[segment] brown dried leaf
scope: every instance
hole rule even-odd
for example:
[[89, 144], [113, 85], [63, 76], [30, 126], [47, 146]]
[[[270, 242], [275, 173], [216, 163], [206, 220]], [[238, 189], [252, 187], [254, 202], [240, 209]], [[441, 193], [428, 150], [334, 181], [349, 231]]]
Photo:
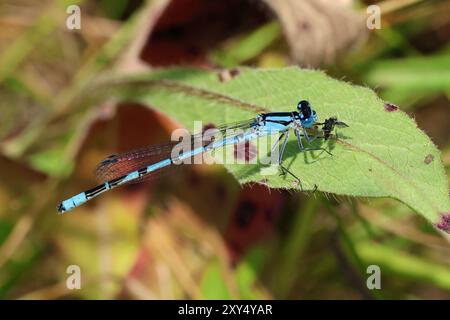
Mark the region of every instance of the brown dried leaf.
[[353, 1], [341, 0], [342, 1], [329, 0], [286, 0], [282, 1], [276, 0], [263, 0], [273, 9], [278, 16], [282, 24], [286, 36], [291, 48], [293, 58], [299, 63], [304, 66], [313, 67], [323, 64], [331, 63], [339, 53], [347, 50], [359, 43], [366, 37], [367, 30], [364, 16], [354, 11], [351, 6]]

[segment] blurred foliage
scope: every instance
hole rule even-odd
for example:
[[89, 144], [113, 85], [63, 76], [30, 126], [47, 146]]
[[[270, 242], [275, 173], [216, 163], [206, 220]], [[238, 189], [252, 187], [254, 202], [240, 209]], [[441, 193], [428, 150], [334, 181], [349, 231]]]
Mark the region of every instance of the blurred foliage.
[[[450, 170], [450, 83], [448, 71], [450, 67], [450, 1], [441, 0], [381, 1], [342, 1], [343, 14], [333, 18], [319, 6], [306, 18], [266, 1], [134, 0], [112, 1], [5, 0], [0, 5], [0, 299], [104, 298], [173, 299], [181, 298], [312, 299], [322, 298], [363, 299], [448, 299], [450, 295], [450, 255], [449, 238], [403, 204], [393, 200], [337, 197], [331, 194], [301, 194], [250, 183], [242, 186], [221, 166], [198, 166], [186, 168], [167, 178], [117, 189], [64, 216], [57, 216], [55, 207], [60, 200], [94, 185], [93, 170], [98, 162], [112, 153], [168, 140], [172, 130], [181, 125], [151, 106], [109, 97], [86, 94], [99, 79], [122, 79], [134, 73], [175, 65], [192, 66], [209, 69], [242, 65], [254, 67], [282, 67], [294, 64], [324, 69], [332, 77], [374, 88], [380, 96], [408, 112], [442, 151], [442, 159], [448, 178]], [[358, 28], [363, 34], [330, 38], [328, 33], [337, 22], [359, 14], [364, 25], [367, 5], [376, 3], [381, 7], [381, 30]], [[77, 3], [82, 7], [81, 30], [68, 30], [65, 25], [67, 5]], [[82, 273], [82, 290], [66, 289], [67, 267], [73, 264], [80, 265]], [[370, 263], [380, 265], [382, 290], [367, 290], [367, 267]]]

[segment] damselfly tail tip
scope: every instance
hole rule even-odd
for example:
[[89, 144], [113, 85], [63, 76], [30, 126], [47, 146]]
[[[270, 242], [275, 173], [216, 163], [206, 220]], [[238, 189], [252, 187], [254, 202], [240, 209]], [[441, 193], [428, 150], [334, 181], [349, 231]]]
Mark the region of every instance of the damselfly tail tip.
[[66, 211], [66, 209], [64, 205], [63, 206], [63, 202], [61, 202], [57, 207], [58, 213], [61, 214], [65, 213]]

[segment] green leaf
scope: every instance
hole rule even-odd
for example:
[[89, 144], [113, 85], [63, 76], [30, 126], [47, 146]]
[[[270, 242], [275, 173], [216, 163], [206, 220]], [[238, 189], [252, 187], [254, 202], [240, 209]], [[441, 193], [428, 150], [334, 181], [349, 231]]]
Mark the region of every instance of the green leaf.
[[[321, 146], [331, 150], [333, 156], [317, 151], [300, 153], [294, 137], [288, 142], [283, 163], [293, 173], [301, 179], [303, 190], [311, 190], [317, 185], [319, 191], [341, 195], [371, 197], [392, 197], [405, 203], [433, 223], [440, 221], [441, 213], [450, 212], [447, 182], [439, 151], [430, 140], [417, 126], [415, 122], [400, 110], [390, 112], [385, 109], [385, 104], [372, 90], [333, 79], [321, 72], [290, 67], [281, 69], [240, 69], [240, 73], [227, 81], [221, 81], [218, 72], [183, 69], [169, 69], [124, 79], [107, 78], [92, 88], [97, 95], [103, 87], [109, 94], [118, 94], [123, 98], [140, 101], [174, 118], [191, 131], [195, 121], [218, 124], [234, 122], [253, 118], [258, 111], [294, 111], [300, 98], [310, 100], [321, 120], [335, 115], [350, 126], [339, 130], [339, 139], [332, 139]], [[267, 168], [259, 164], [225, 164], [226, 168], [242, 183], [264, 181], [272, 188], [300, 189], [291, 176], [265, 175]]]
[[406, 59], [395, 59], [383, 60], [375, 63], [367, 75], [366, 80], [369, 84], [390, 88], [394, 88], [408, 92], [413, 96], [418, 93], [428, 93], [445, 92], [449, 90], [450, 86], [450, 54], [441, 55], [426, 57], [414, 57]]
[[448, 265], [440, 264], [402, 252], [400, 254], [398, 249], [394, 249], [371, 242], [366, 241], [364, 242], [355, 242], [356, 248], [359, 254], [366, 263], [379, 265], [382, 269], [382, 275], [384, 272], [394, 274], [401, 277], [407, 277], [428, 284], [432, 284], [444, 289], [450, 290], [450, 273]]
[[72, 168], [72, 164], [68, 164], [63, 161], [62, 160], [64, 156], [64, 150], [58, 149], [49, 149], [32, 155], [28, 158], [32, 167], [36, 169], [46, 173], [51, 176], [63, 176], [67, 175], [71, 172]]
[[228, 291], [227, 286], [223, 277], [220, 265], [217, 261], [212, 261], [207, 267], [203, 275], [201, 282], [201, 292], [205, 299], [230, 299], [230, 295]]
[[214, 63], [214, 64], [228, 67], [232, 67], [254, 58], [273, 43], [276, 39], [280, 38], [282, 32], [280, 24], [275, 21], [266, 24], [242, 38], [229, 43], [224, 50], [213, 51], [210, 58]]
[[239, 288], [240, 296], [243, 299], [264, 299], [264, 297], [256, 285], [260, 274], [261, 274], [264, 263], [267, 258], [267, 252], [266, 248], [260, 247], [255, 247], [250, 250], [235, 268], [235, 272], [236, 282]]

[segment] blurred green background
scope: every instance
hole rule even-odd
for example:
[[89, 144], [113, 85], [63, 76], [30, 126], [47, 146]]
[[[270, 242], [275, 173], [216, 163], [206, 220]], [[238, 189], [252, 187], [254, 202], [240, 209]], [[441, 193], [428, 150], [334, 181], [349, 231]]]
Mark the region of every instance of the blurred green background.
[[[260, 68], [293, 65], [324, 70], [333, 77], [373, 88], [382, 97], [409, 113], [442, 151], [442, 159], [448, 176], [450, 168], [450, 0], [329, 1], [297, 0], [174, 0], [60, 1], [2, 0], [0, 4], [0, 298], [5, 299], [120, 299], [228, 299], [450, 299], [450, 238], [440, 233], [405, 205], [390, 199], [355, 199], [317, 193], [313, 195], [269, 189], [260, 184], [240, 186], [221, 166], [194, 166], [168, 178], [114, 190], [65, 216], [57, 215], [56, 206], [59, 201], [96, 184], [93, 172], [97, 163], [111, 153], [167, 140], [177, 123], [146, 106], [105, 97], [92, 103], [83, 93], [96, 78], [110, 74], [121, 75], [178, 65], [220, 69], [243, 65]], [[381, 290], [367, 290], [367, 267], [372, 263], [381, 267]], [[66, 25], [68, 6], [74, 3], [81, 7], [81, 29], [69, 30]], [[81, 290], [69, 290], [66, 286], [68, 265], [81, 266]], [[366, 21], [375, 22], [366, 7], [376, 4], [381, 11], [381, 29], [368, 30]]]

